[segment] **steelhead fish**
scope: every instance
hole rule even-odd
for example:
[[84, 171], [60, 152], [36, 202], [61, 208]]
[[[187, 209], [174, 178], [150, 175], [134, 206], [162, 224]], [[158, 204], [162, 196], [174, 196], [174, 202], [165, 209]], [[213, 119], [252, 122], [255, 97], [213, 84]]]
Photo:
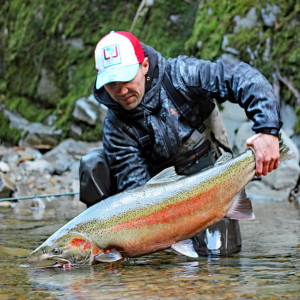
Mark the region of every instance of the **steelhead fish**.
[[[156, 176], [145, 185], [119, 193], [104, 200], [85, 210], [63, 226], [27, 257], [28, 264], [68, 266], [82, 264], [92, 264], [98, 262], [110, 262], [123, 259], [125, 257], [137, 257], [171, 247], [177, 251], [188, 256], [197, 257], [196, 253], [188, 239], [196, 234], [226, 217], [234, 219], [254, 219], [250, 200], [241, 192], [247, 183], [252, 180], [255, 174], [255, 156], [252, 150], [248, 149], [242, 154], [230, 160], [222, 158], [211, 168], [191, 176], [176, 176], [174, 169], [167, 169]], [[284, 161], [293, 155], [281, 141], [280, 150], [280, 161]]]

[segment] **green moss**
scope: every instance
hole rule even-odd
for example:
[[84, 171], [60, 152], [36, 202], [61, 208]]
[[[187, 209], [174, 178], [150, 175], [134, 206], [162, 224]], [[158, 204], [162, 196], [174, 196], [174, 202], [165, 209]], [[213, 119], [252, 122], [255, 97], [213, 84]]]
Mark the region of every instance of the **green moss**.
[[[281, 76], [286, 77], [290, 80], [298, 91], [300, 90], [300, 54], [299, 47], [300, 37], [299, 33], [300, 5], [299, 1], [294, 0], [280, 1], [271, 0], [235, 1], [225, 1], [211, 0], [209, 1], [201, 1], [198, 9], [193, 31], [192, 35], [185, 45], [188, 54], [201, 58], [211, 60], [217, 60], [223, 53], [227, 53], [222, 48], [223, 38], [226, 34], [228, 41], [227, 47], [235, 48], [238, 52], [237, 58], [241, 60], [249, 63], [261, 71], [268, 79], [272, 84], [275, 72], [275, 64], [279, 68]], [[241, 28], [238, 30], [233, 30], [235, 26], [234, 16], [237, 15], [244, 17], [250, 9], [255, 6], [258, 23], [253, 28]], [[271, 27], [264, 26], [261, 13], [261, 9], [267, 7], [267, 5], [277, 5], [280, 9], [277, 18], [275, 26]], [[299, 110], [295, 97], [289, 89], [281, 82], [280, 85], [280, 96], [281, 100], [292, 105]], [[296, 133], [300, 133], [300, 126], [296, 126]]]
[[174, 1], [155, 1], [153, 6], [144, 10], [144, 14], [139, 17], [134, 33], [140, 38], [140, 40], [150, 45], [162, 53], [166, 57], [174, 57], [184, 53], [184, 46], [185, 42], [191, 35], [193, 28], [193, 24], [198, 4], [198, 1], [187, 1], [178, 0]]
[[15, 146], [13, 145], [18, 145], [18, 143], [21, 138], [21, 131], [15, 128], [10, 128], [9, 124], [10, 124], [9, 118], [6, 117], [3, 111], [0, 111], [0, 120], [1, 118], [0, 127], [0, 143], [1, 145], [5, 144]]
[[[13, 112], [15, 111], [17, 112], [21, 112], [22, 116], [26, 119], [33, 122], [42, 122], [47, 116], [51, 114], [52, 110], [47, 109], [40, 107], [36, 107], [36, 105], [32, 103], [31, 103], [29, 99], [24, 97], [11, 97], [8, 102], [4, 96], [3, 95], [0, 99], [0, 103], [3, 103], [7, 109]], [[38, 116], [36, 113], [37, 109], [39, 112]]]
[[82, 133], [82, 139], [86, 140], [87, 141], [97, 141], [102, 139], [102, 135], [103, 131], [102, 124], [98, 121], [95, 126], [89, 127], [91, 126], [87, 126], [84, 124], [81, 125]]
[[[96, 72], [94, 65], [94, 49], [99, 39], [112, 30], [130, 30], [134, 18], [141, 1], [99, 0], [75, 0], [67, 2], [54, 0], [13, 0], [5, 1], [1, 8], [0, 25], [0, 92], [5, 95], [3, 102], [9, 109], [17, 111], [30, 121], [43, 121], [48, 114], [55, 113], [58, 117], [56, 125], [68, 135], [74, 104], [77, 99], [91, 94]], [[300, 19], [300, 1], [292, 0], [281, 1], [269, 0], [236, 1], [222, 0], [185, 1], [179, 0], [155, 0], [153, 6], [142, 8], [133, 32], [142, 41], [157, 49], [166, 57], [182, 54], [192, 55], [205, 59], [215, 60], [223, 53], [222, 44], [224, 35], [228, 35], [229, 46], [239, 50], [238, 58], [255, 66], [271, 81], [275, 62], [278, 66], [282, 76], [287, 76], [300, 91], [299, 52], [299, 23], [294, 21]], [[252, 29], [243, 28], [233, 33], [235, 15], [245, 16], [254, 5], [257, 10], [258, 24]], [[277, 26], [271, 28], [263, 27], [260, 10], [268, 4], [280, 6], [280, 11], [278, 15]], [[48, 97], [39, 94], [38, 89], [42, 72], [47, 74], [49, 81], [56, 87]], [[287, 87], [281, 85], [281, 99], [296, 106], [295, 98]], [[101, 126], [89, 129], [81, 124], [85, 138], [97, 137], [96, 130], [101, 133]], [[267, 48], [266, 38], [271, 38], [270, 60], [264, 60], [264, 54]], [[79, 38], [83, 47], [73, 47], [72, 42]], [[256, 56], [252, 59], [247, 48], [255, 52]]]
[[[53, 112], [59, 116], [56, 125], [64, 131], [67, 136], [69, 124], [72, 119], [72, 113], [76, 99], [91, 94], [96, 72], [94, 65], [94, 49], [99, 39], [112, 30], [125, 30], [129, 31], [136, 12], [140, 4], [139, 0], [127, 2], [114, 0], [110, 1], [76, 0], [66, 3], [62, 1], [48, 0], [33, 0], [29, 1], [17, 0], [5, 1], [2, 11], [6, 18], [0, 18], [0, 23], [9, 33], [1, 43], [7, 45], [6, 50], [3, 55], [7, 69], [0, 76], [0, 89], [6, 95], [4, 103], [8, 109], [15, 110], [31, 121], [42, 121], [45, 117]], [[142, 40], [161, 50], [166, 55], [177, 55], [183, 47], [184, 39], [187, 39], [192, 29], [193, 15], [198, 1], [183, 1], [156, 1], [151, 8], [144, 8], [138, 19], [134, 32]], [[48, 98], [38, 94], [38, 89], [41, 78], [42, 70], [47, 74], [48, 78], [56, 88]], [[72, 39], [81, 39], [83, 47], [72, 47]], [[170, 15], [180, 15], [180, 22], [174, 23], [170, 21]], [[158, 21], [161, 26], [156, 26]], [[183, 17], [186, 13], [187, 18]]]
[[297, 121], [295, 125], [294, 126], [294, 131], [298, 133], [300, 133], [300, 108], [299, 105], [296, 109]]
[[221, 47], [223, 39], [223, 36], [232, 31], [234, 22], [233, 21], [233, 17], [237, 14], [244, 14], [254, 5], [253, 1], [233, 1], [235, 2], [212, 0], [214, 1], [201, 1], [201, 2], [198, 8], [193, 31], [191, 36], [186, 43], [185, 47], [189, 54], [204, 59], [214, 60], [217, 59], [221, 51]]

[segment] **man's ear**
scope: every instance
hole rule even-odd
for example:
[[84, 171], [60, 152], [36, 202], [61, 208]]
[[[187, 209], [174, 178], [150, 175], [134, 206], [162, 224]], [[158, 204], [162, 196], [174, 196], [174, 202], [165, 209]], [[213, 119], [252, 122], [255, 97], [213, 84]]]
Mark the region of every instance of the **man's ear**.
[[149, 67], [149, 62], [148, 57], [145, 57], [142, 63], [141, 63], [143, 71], [143, 74], [146, 75], [148, 71]]

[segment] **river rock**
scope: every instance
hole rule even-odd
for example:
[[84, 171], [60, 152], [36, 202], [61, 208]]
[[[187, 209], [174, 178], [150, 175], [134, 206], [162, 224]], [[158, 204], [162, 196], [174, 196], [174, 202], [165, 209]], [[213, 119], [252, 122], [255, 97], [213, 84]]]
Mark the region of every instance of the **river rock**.
[[293, 135], [291, 138], [293, 142], [297, 147], [297, 148], [300, 153], [300, 134], [296, 135]]
[[235, 56], [229, 53], [223, 53], [220, 57], [219, 59], [224, 63], [227, 64], [235, 64], [240, 62], [240, 60]]
[[102, 105], [98, 103], [93, 95], [88, 96], [90, 97], [84, 98], [84, 97], [77, 100], [75, 106], [73, 113], [73, 117], [90, 125], [95, 125], [98, 120], [102, 123], [107, 113], [107, 109]]
[[10, 171], [10, 167], [9, 166], [6, 162], [2, 161], [0, 161], [0, 171], [4, 173], [6, 173]]
[[10, 180], [8, 176], [1, 172], [0, 173], [0, 198], [6, 198], [11, 196], [15, 189], [14, 183]]
[[65, 149], [61, 147], [56, 147], [50, 151], [45, 154], [44, 157], [48, 162], [52, 164], [55, 173], [60, 174], [66, 171], [75, 161], [72, 155], [68, 153], [69, 152]]
[[233, 48], [229, 46], [228, 37], [231, 35], [224, 35], [223, 38], [222, 45], [222, 49], [227, 52], [234, 55], [238, 55], [239, 53], [239, 51], [234, 48]]
[[91, 143], [80, 141], [75, 140], [70, 138], [64, 141], [50, 151], [43, 155], [43, 158], [52, 164], [55, 173], [60, 174], [70, 169], [73, 164], [80, 159], [83, 155], [87, 153], [93, 149], [101, 147], [101, 143]]
[[13, 151], [9, 151], [5, 153], [2, 156], [1, 160], [4, 162], [9, 163], [7, 164], [13, 163], [11, 164], [18, 163], [19, 159], [19, 154], [17, 152]]
[[42, 99], [49, 99], [54, 96], [57, 92], [57, 88], [53, 80], [51, 79], [55, 77], [53, 73], [48, 70], [44, 68], [42, 68], [41, 72], [41, 76], [37, 89], [37, 96]]
[[261, 14], [263, 21], [264, 25], [268, 27], [274, 27], [274, 24], [275, 26], [277, 20], [277, 16], [280, 12], [281, 11], [279, 6], [275, 5], [270, 5], [272, 4], [267, 3], [266, 7], [261, 9]]
[[[300, 174], [299, 159], [299, 152], [296, 146], [288, 136], [282, 129], [281, 131], [282, 138], [284, 142], [295, 155], [296, 156], [287, 161], [280, 163], [279, 168], [273, 171], [266, 176], [261, 176], [260, 181], [251, 182], [247, 185], [246, 189], [248, 193], [254, 198], [271, 198], [279, 200], [287, 199], [291, 190], [296, 186]], [[240, 127], [236, 134], [234, 146], [236, 153], [241, 153], [245, 151], [246, 144], [246, 140], [253, 135], [252, 126], [252, 122], [244, 122]]]
[[26, 161], [21, 164], [21, 167], [27, 171], [32, 172], [47, 173], [52, 173], [54, 172], [54, 168], [51, 163], [44, 159], [36, 159], [38, 160], [30, 161]]
[[21, 162], [27, 160], [34, 160], [42, 158], [42, 154], [37, 150], [30, 147], [25, 147], [25, 149], [23, 150], [18, 150], [17, 152], [19, 156], [19, 161]]
[[286, 134], [290, 137], [294, 135], [294, 126], [297, 121], [297, 115], [294, 108], [293, 108], [289, 105], [283, 103], [282, 105], [281, 103], [281, 116], [283, 123], [282, 129], [286, 132]]
[[259, 24], [258, 17], [257, 19], [256, 7], [252, 7], [248, 12], [245, 17], [241, 17], [240, 15], [236, 15], [233, 19], [235, 21], [236, 25], [233, 31], [236, 32], [241, 28], [248, 28], [250, 29]]
[[41, 124], [43, 123], [34, 122], [30, 123], [24, 128], [23, 133], [24, 138], [20, 141], [20, 145], [23, 146], [44, 145], [49, 145], [53, 146], [57, 145], [59, 141], [61, 139], [62, 131], [59, 129], [57, 129], [53, 126], [49, 126]]
[[79, 180], [79, 169], [80, 163], [79, 161], [75, 161], [74, 163], [70, 165], [69, 170], [69, 174], [72, 179], [76, 179]]
[[55, 121], [59, 118], [54, 114], [52, 114], [47, 117], [46, 118], [44, 121], [44, 124], [49, 126], [53, 126]]
[[62, 131], [54, 126], [50, 126], [37, 122], [32, 123], [27, 120], [17, 113], [13, 113], [5, 109], [6, 108], [1, 104], [0, 108], [8, 118], [10, 122], [10, 128], [16, 128], [20, 130], [22, 135], [22, 140], [19, 142], [20, 146], [44, 145], [49, 145], [53, 146], [58, 144], [59, 140], [61, 139]]
[[6, 117], [8, 117], [8, 118], [10, 122], [10, 127], [12, 128], [16, 128], [21, 130], [29, 124], [30, 122], [28, 121], [19, 114], [14, 112], [14, 113], [9, 111], [5, 109], [3, 105], [0, 107], [3, 111]]
[[247, 121], [248, 119], [245, 113], [244, 109], [243, 109], [238, 105], [233, 104], [227, 101], [227, 102], [222, 103], [222, 107], [220, 111], [222, 116], [223, 121], [228, 134], [228, 139], [231, 146], [234, 146], [235, 136], [235, 132], [240, 128], [241, 124]]
[[82, 137], [82, 129], [81, 127], [74, 124], [71, 124], [70, 129], [70, 137], [79, 139], [80, 138]]

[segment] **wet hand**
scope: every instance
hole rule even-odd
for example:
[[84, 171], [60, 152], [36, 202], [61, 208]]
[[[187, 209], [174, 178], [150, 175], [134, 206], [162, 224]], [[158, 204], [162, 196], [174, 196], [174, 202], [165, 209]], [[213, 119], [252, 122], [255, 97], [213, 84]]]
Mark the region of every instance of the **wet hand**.
[[278, 168], [280, 155], [279, 152], [279, 144], [278, 137], [269, 134], [259, 133], [251, 137], [246, 141], [247, 148], [251, 148], [254, 151], [256, 159], [256, 176], [260, 177], [261, 175], [265, 175], [273, 170]]

